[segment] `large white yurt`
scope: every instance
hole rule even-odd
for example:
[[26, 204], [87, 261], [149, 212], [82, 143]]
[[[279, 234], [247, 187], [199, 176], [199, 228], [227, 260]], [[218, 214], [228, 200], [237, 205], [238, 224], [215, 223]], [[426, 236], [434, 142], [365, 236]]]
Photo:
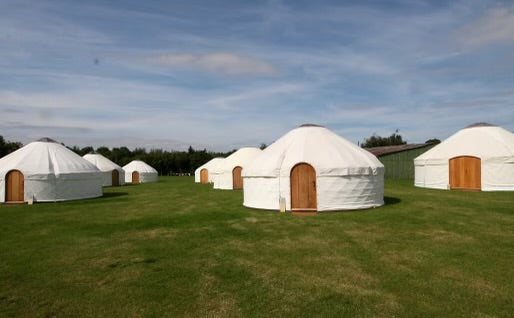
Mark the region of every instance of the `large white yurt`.
[[431, 149], [414, 159], [415, 171], [415, 186], [420, 187], [439, 189], [457, 189], [491, 191], [514, 191], [514, 134], [500, 127], [483, 123], [477, 123], [469, 126], [459, 131]]
[[33, 200], [35, 202], [46, 202], [93, 198], [102, 196], [102, 174], [96, 166], [62, 145], [49, 138], [43, 138], [37, 141], [32, 142], [12, 153], [0, 159], [0, 202], [20, 202]]
[[122, 167], [125, 172], [125, 183], [141, 183], [158, 182], [158, 174], [157, 170], [152, 167], [144, 162], [139, 160], [134, 160]]
[[125, 171], [118, 165], [100, 154], [87, 154], [82, 157], [92, 163], [103, 173], [103, 186], [119, 186], [125, 184]]
[[224, 189], [228, 190], [239, 189], [243, 189], [242, 170], [257, 156], [263, 151], [261, 149], [252, 147], [244, 147], [233, 153], [222, 161], [221, 162], [218, 168], [214, 173], [214, 189]]
[[324, 127], [306, 124], [292, 130], [269, 146], [242, 171], [244, 182], [244, 206], [253, 208], [278, 210], [282, 207], [290, 211], [331, 211], [361, 209], [382, 206], [384, 202], [384, 167], [375, 156]]
[[206, 163], [195, 170], [195, 182], [205, 184], [214, 182], [214, 174], [217, 170], [218, 171], [220, 163], [226, 158], [217, 157], [212, 159]]

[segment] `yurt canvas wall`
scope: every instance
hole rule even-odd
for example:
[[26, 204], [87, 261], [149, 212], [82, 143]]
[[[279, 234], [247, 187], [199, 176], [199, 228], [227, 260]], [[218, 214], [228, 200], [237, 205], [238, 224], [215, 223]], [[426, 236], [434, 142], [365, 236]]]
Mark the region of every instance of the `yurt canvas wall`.
[[415, 169], [415, 186], [438, 189], [458, 189], [492, 191], [514, 191], [514, 134], [500, 127], [484, 124], [475, 124], [459, 131], [425, 153], [414, 159]]
[[60, 144], [48, 138], [31, 143], [0, 159], [0, 202], [13, 201], [24, 201], [33, 200], [37, 202], [59, 201], [92, 198], [102, 196], [102, 174], [94, 165]]
[[128, 164], [123, 167], [123, 169], [125, 172], [125, 182], [130, 183], [141, 183], [158, 182], [158, 174], [157, 170], [152, 167], [144, 162], [139, 160], [133, 160]]
[[260, 155], [255, 158], [243, 172], [244, 186], [244, 206], [263, 209], [279, 210], [281, 201], [287, 210], [310, 210], [325, 211], [359, 209], [375, 207], [383, 205], [384, 181], [384, 168], [375, 156], [323, 127], [311, 125], [304, 125], [291, 131], [266, 148]]
[[119, 186], [125, 184], [125, 171], [118, 165], [100, 154], [87, 154], [82, 157], [92, 163], [102, 172], [103, 176], [103, 186]]
[[242, 172], [246, 166], [248, 164], [257, 156], [261, 153], [260, 148], [246, 147], [238, 150], [223, 160], [220, 164], [218, 168], [214, 173], [214, 189], [223, 189], [228, 190], [239, 189], [243, 189], [243, 185]]

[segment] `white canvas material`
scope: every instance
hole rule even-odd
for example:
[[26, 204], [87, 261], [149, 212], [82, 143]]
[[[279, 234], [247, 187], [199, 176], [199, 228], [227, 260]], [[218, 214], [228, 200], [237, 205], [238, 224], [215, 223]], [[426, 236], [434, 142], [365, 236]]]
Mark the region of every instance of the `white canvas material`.
[[117, 169], [119, 180], [119, 185], [125, 185], [125, 171], [118, 165], [107, 158], [100, 154], [85, 154], [83, 158], [95, 165], [103, 174], [103, 186], [112, 186], [112, 171]]
[[217, 157], [212, 159], [206, 163], [195, 170], [195, 181], [196, 183], [200, 183], [200, 172], [203, 168], [208, 170], [208, 180], [209, 184], [214, 182], [214, 176], [217, 171], [218, 171], [220, 163], [226, 158], [218, 157]]
[[455, 157], [464, 156], [473, 156], [481, 159], [481, 187], [482, 191], [510, 191], [514, 190], [514, 134], [498, 126], [477, 126], [462, 129], [442, 142], [421, 155], [414, 159], [415, 171], [415, 186], [420, 187], [439, 189], [449, 189], [449, 160]]
[[48, 202], [102, 197], [102, 173], [91, 163], [59, 143], [47, 141], [35, 141], [0, 159], [0, 202], [5, 202], [6, 176], [11, 170], [17, 170], [24, 174], [24, 201], [33, 200], [37, 202]]
[[136, 170], [139, 174], [139, 182], [141, 183], [158, 182], [158, 174], [157, 170], [152, 167], [144, 162], [139, 160], [134, 160], [122, 167], [125, 172], [125, 183], [132, 183], [132, 173]]
[[292, 130], [262, 151], [242, 172], [244, 187], [244, 206], [263, 209], [279, 210], [281, 199], [285, 201], [287, 211], [291, 209], [290, 178], [292, 168], [299, 163], [307, 163], [315, 169], [317, 182], [317, 211], [327, 211], [369, 208], [383, 205], [384, 183], [384, 167], [375, 156], [363, 149], [323, 127], [315, 126], [302, 126]]
[[214, 176], [214, 189], [218, 189], [233, 190], [233, 168], [240, 166], [244, 170], [247, 165], [257, 156], [263, 151], [258, 148], [250, 147], [246, 147], [240, 149], [233, 153], [222, 161], [220, 163], [217, 170], [213, 172]]

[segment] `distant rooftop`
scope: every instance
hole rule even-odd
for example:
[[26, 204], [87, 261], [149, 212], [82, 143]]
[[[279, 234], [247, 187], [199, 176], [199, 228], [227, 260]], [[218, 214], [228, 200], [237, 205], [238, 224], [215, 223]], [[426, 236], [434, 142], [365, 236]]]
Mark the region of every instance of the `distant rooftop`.
[[406, 144], [402, 145], [384, 146], [378, 147], [362, 148], [364, 149], [376, 156], [380, 156], [393, 153], [409, 150], [421, 148], [433, 145], [435, 144], [425, 143], [423, 144]]

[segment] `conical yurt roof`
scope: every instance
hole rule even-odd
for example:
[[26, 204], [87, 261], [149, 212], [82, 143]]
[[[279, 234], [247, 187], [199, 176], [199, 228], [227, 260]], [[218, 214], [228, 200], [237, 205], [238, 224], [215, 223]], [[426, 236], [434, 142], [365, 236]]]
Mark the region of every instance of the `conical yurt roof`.
[[375, 156], [351, 142], [324, 127], [315, 125], [303, 125], [290, 131], [265, 149], [243, 170], [243, 177], [261, 176], [268, 177], [289, 176], [291, 169], [297, 164], [303, 162], [311, 164], [315, 168], [317, 176], [326, 175], [374, 175], [378, 173], [377, 169], [383, 169], [383, 165]]
[[220, 162], [218, 169], [218, 173], [231, 173], [234, 167], [248, 164], [263, 151], [259, 148], [251, 147], [243, 147], [238, 150]]
[[133, 171], [149, 173], [158, 173], [157, 170], [152, 167], [144, 162], [140, 160], [134, 160], [127, 164], [128, 165], [123, 166], [123, 169], [127, 172], [133, 172]]
[[195, 170], [195, 173], [199, 173], [201, 169], [216, 170], [218, 169], [222, 161], [226, 159], [221, 157], [217, 157], [212, 159]]
[[433, 164], [441, 162], [446, 163], [449, 158], [460, 156], [472, 156], [487, 160], [493, 158], [499, 158], [514, 157], [514, 134], [504, 128], [487, 124], [475, 124], [460, 130], [436, 146], [414, 159], [416, 164], [433, 163]]
[[87, 154], [83, 156], [83, 158], [92, 163], [100, 170], [105, 172], [106, 171], [119, 170], [119, 171], [123, 170], [122, 167], [113, 162], [107, 158], [100, 154]]
[[0, 159], [0, 178], [3, 178], [8, 171], [15, 169], [22, 171], [24, 174], [37, 175], [54, 175], [99, 172], [99, 170], [96, 166], [62, 145], [48, 138], [45, 138], [40, 140], [32, 142], [10, 154]]

